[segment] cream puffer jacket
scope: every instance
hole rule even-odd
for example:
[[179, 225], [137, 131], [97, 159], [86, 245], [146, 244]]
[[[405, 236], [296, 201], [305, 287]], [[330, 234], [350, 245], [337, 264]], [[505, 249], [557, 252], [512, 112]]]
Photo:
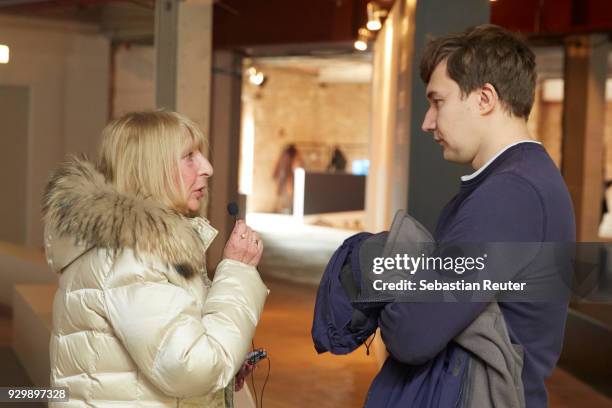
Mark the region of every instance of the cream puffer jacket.
[[186, 218], [155, 203], [118, 193], [88, 161], [73, 159], [55, 172], [46, 189], [43, 204], [47, 261], [52, 268], [61, 273], [53, 307], [53, 327], [50, 344], [51, 385], [68, 387], [71, 401], [50, 406], [91, 407], [105, 406], [122, 407], [232, 407], [233, 378], [245, 360], [268, 292], [255, 268], [240, 262], [226, 259], [220, 262], [212, 282], [206, 276], [204, 254], [217, 232], [202, 218]]

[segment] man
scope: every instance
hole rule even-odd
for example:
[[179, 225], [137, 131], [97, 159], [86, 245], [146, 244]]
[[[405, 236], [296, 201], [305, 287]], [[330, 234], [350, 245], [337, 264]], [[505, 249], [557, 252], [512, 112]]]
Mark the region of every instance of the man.
[[[460, 34], [435, 39], [428, 44], [421, 61], [421, 77], [427, 85], [426, 92], [430, 105], [423, 122], [422, 130], [432, 133], [435, 141], [440, 145], [445, 160], [471, 165], [476, 172], [461, 178], [460, 190], [441, 212], [435, 234], [436, 241], [445, 243], [494, 242], [571, 242], [575, 240], [575, 225], [570, 197], [562, 177], [543, 147], [528, 136], [527, 121], [533, 103], [536, 76], [534, 54], [525, 44], [508, 31], [494, 25], [482, 25]], [[393, 388], [398, 381], [409, 382], [415, 366], [423, 365], [434, 358], [486, 308], [486, 303], [397, 303], [385, 307], [379, 321], [382, 337], [390, 355], [374, 383], [369, 396], [385, 404], [383, 390]], [[548, 406], [545, 382], [557, 362], [561, 349], [568, 304], [558, 303], [499, 303], [512, 343], [521, 345], [525, 351], [522, 377], [527, 408]]]

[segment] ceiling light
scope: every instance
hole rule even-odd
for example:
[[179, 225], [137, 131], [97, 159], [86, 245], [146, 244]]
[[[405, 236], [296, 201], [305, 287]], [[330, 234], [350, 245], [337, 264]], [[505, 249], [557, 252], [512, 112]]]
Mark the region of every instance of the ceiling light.
[[256, 74], [250, 77], [250, 79], [251, 83], [257, 86], [261, 86], [264, 82], [265, 81], [265, 77], [263, 73], [261, 72], [257, 72]]
[[382, 25], [381, 18], [386, 17], [387, 11], [379, 6], [373, 2], [369, 2], [367, 5], [367, 14], [368, 20], [366, 26], [368, 30], [373, 31], [377, 31], [381, 29]]
[[368, 21], [366, 26], [368, 30], [373, 31], [377, 31], [381, 29], [382, 28], [382, 24], [379, 19], [375, 19], [377, 20], [372, 20]]
[[367, 42], [360, 40], [358, 40], [354, 42], [354, 48], [360, 51], [366, 51], [367, 49]]
[[6, 45], [1, 45], [0, 43], [0, 64], [7, 64], [9, 61], [9, 47]]
[[247, 73], [248, 77], [250, 83], [256, 86], [261, 86], [265, 82], [266, 78], [262, 71], [258, 71], [255, 67], [251, 67], [247, 69]]
[[368, 46], [368, 40], [370, 39], [371, 35], [370, 31], [363, 27], [358, 30], [358, 35], [357, 39], [354, 43], [354, 48], [360, 51], [364, 51], [367, 50]]

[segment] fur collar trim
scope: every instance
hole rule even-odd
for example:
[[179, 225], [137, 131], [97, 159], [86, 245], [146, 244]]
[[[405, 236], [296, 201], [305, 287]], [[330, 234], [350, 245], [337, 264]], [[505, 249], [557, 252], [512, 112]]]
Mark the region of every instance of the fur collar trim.
[[[72, 237], [77, 247], [101, 247], [116, 251], [126, 248], [132, 248], [137, 254], [149, 253], [174, 266], [179, 273], [188, 278], [205, 269], [205, 251], [216, 234], [215, 230], [206, 222], [196, 222], [155, 202], [118, 192], [88, 160], [73, 157], [53, 174], [45, 189], [43, 200], [43, 215], [46, 229], [61, 237]], [[207, 229], [205, 235], [197, 231], [203, 228]]]

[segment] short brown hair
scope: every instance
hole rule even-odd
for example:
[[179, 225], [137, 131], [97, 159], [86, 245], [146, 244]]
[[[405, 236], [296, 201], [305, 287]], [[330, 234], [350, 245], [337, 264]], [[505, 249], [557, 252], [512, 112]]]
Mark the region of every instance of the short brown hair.
[[421, 60], [420, 75], [424, 82], [428, 83], [434, 70], [438, 64], [446, 60], [448, 76], [459, 85], [464, 96], [488, 83], [494, 86], [502, 104], [512, 115], [528, 119], [534, 100], [536, 76], [535, 67], [535, 55], [524, 42], [512, 33], [496, 25], [485, 24], [471, 28], [462, 33], [449, 35], [431, 40], [426, 47]]

